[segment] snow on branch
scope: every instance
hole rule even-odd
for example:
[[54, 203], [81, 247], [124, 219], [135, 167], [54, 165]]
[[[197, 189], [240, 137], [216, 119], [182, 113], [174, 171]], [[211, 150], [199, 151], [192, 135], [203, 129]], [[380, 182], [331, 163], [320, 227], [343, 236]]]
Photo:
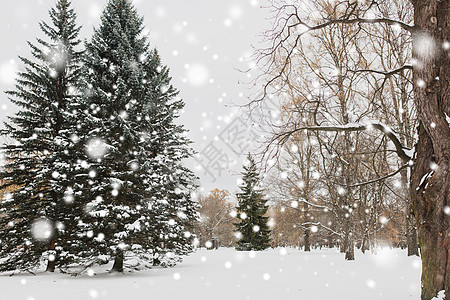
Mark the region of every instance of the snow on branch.
[[299, 225], [299, 227], [301, 227], [306, 228], [303, 226], [310, 226], [308, 227], [315, 226], [319, 226], [329, 231], [334, 235], [340, 236], [340, 237], [344, 236], [342, 234], [335, 231], [329, 227], [328, 227], [324, 225], [320, 222], [306, 222]]

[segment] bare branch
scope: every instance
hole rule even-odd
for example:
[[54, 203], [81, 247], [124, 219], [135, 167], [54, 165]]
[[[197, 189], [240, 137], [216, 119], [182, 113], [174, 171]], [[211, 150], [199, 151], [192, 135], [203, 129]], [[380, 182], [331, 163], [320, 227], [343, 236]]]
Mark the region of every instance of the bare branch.
[[402, 71], [407, 69], [412, 70], [414, 66], [410, 65], [405, 65], [401, 67], [391, 71], [381, 71], [368, 69], [352, 70], [348, 70], [351, 72], [357, 73], [366, 72], [374, 73], [386, 76], [387, 77], [394, 75]]
[[381, 181], [383, 180], [391, 177], [394, 176], [399, 173], [404, 169], [410, 166], [408, 165], [410, 164], [406, 164], [404, 165], [394, 172], [388, 174], [382, 177], [377, 178], [375, 179], [360, 183], [349, 185], [347, 186], [350, 188], [352, 188], [366, 185]]
[[306, 225], [319, 226], [331, 232], [332, 234], [342, 237], [343, 235], [324, 225], [320, 222], [315, 222], [317, 223], [311, 222], [308, 222], [300, 224], [302, 225]]
[[335, 24], [363, 24], [384, 23], [390, 25], [395, 25], [399, 26], [403, 29], [408, 31], [408, 32], [412, 33], [416, 30], [415, 26], [412, 26], [407, 24], [400, 21], [390, 19], [386, 18], [381, 18], [367, 19], [356, 17], [358, 18], [346, 19], [341, 19], [331, 20], [327, 22], [314, 26], [311, 27], [306, 24], [305, 25], [302, 21], [302, 24], [307, 27], [311, 30], [315, 30], [319, 29]]
[[277, 135], [276, 139], [278, 140], [285, 141], [294, 133], [304, 130], [319, 131], [325, 131], [346, 132], [363, 131], [368, 130], [372, 128], [376, 129], [380, 131], [393, 142], [394, 146], [395, 146], [397, 155], [402, 159], [403, 163], [408, 163], [412, 158], [406, 154], [405, 149], [397, 136], [392, 131], [389, 127], [383, 124], [379, 123], [371, 123], [369, 124], [349, 124], [345, 125], [325, 126], [302, 126], [286, 132]]

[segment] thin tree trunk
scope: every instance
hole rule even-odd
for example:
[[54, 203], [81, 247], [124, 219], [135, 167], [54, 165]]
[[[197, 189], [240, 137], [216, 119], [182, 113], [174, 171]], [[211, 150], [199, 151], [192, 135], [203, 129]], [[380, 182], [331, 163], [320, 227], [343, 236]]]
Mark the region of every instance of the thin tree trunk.
[[411, 206], [412, 205], [409, 205], [406, 219], [407, 227], [406, 225], [407, 231], [407, 245], [408, 249], [407, 250], [408, 256], [419, 256], [419, 249], [418, 251], [419, 245], [418, 247], [417, 233], [415, 221], [413, 212]]
[[124, 258], [124, 254], [122, 250], [118, 249], [116, 253], [115, 260], [112, 269], [111, 268], [110, 272], [123, 272], [123, 266]]
[[354, 241], [353, 236], [350, 232], [349, 236], [349, 240], [347, 246], [345, 257], [346, 260], [353, 260], [355, 259], [354, 252]]
[[[49, 258], [47, 265], [46, 272], [53, 272], [55, 271], [56, 261], [56, 254], [53, 260], [50, 260]], [[50, 249], [53, 253], [56, 248], [56, 240], [54, 239], [52, 239], [51, 242], [49, 249], [49, 251]]]
[[310, 229], [306, 228], [308, 229], [305, 229], [304, 234], [305, 234], [304, 237], [304, 251], [309, 251], [311, 250], [310, 243]]
[[419, 256], [419, 247], [417, 237], [417, 233], [415, 221], [414, 212], [411, 201], [412, 196], [411, 195], [411, 190], [408, 183], [408, 174], [406, 170], [401, 172], [401, 176], [402, 188], [404, 192], [405, 202], [405, 226], [407, 249], [407, 256]]
[[362, 253], [366, 253], [364, 252], [370, 249], [369, 243], [369, 240], [367, 231], [366, 231], [363, 236], [363, 238], [361, 248]]
[[[304, 251], [309, 251], [311, 250], [310, 241], [310, 229], [308, 228], [306, 228], [304, 232]], [[309, 221], [309, 208], [307, 203], [305, 202], [303, 202], [303, 206], [304, 212], [303, 210], [304, 217], [304, 221], [305, 223]], [[306, 198], [308, 202], [309, 200], [308, 196], [307, 195]], [[307, 185], [309, 189], [309, 184], [307, 184]], [[309, 175], [307, 178], [308, 178], [309, 181]]]
[[345, 253], [347, 249], [348, 245], [348, 232], [345, 228], [344, 230], [344, 237], [340, 244], [340, 251], [341, 253]]
[[334, 247], [334, 241], [333, 234], [330, 232], [328, 236], [328, 248], [332, 249], [330, 248]]
[[355, 259], [354, 254], [354, 237], [352, 233], [350, 220], [347, 218], [345, 221], [345, 241], [344, 245], [345, 257], [346, 260], [353, 260]]

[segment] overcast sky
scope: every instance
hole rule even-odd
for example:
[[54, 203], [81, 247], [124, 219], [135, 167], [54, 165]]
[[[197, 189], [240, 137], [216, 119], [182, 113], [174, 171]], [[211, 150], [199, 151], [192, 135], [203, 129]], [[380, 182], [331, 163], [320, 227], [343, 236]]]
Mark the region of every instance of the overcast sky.
[[[189, 137], [193, 140], [193, 147], [198, 152], [197, 159], [187, 163], [200, 178], [200, 182], [205, 191], [215, 188], [225, 188], [233, 192], [237, 190], [236, 184], [243, 160], [241, 153], [246, 152], [255, 144], [248, 132], [252, 130], [243, 123], [244, 118], [239, 117], [241, 113], [233, 103], [245, 103], [249, 86], [238, 83], [247, 79], [238, 69], [246, 69], [249, 64], [248, 57], [253, 53], [252, 45], [258, 46], [260, 33], [269, 27], [268, 10], [262, 9], [258, 0], [184, 0], [133, 0], [139, 12], [144, 17], [145, 23], [152, 46], [157, 48], [164, 63], [170, 67], [173, 85], [180, 90], [180, 94], [186, 104], [185, 111], [180, 120], [190, 131]], [[9, 90], [14, 82], [14, 71], [21, 68], [16, 55], [31, 57], [26, 41], [34, 41], [36, 37], [43, 37], [37, 23], [42, 20], [49, 21], [48, 10], [57, 0], [14, 0], [3, 3], [0, 12], [0, 87], [1, 91]], [[81, 36], [84, 40], [89, 38], [93, 28], [99, 24], [99, 16], [107, 0], [73, 0], [73, 5], [78, 15], [78, 23], [83, 26]], [[6, 95], [2, 92], [0, 96], [0, 121], [5, 121], [7, 115], [14, 113], [17, 109], [7, 99]]]

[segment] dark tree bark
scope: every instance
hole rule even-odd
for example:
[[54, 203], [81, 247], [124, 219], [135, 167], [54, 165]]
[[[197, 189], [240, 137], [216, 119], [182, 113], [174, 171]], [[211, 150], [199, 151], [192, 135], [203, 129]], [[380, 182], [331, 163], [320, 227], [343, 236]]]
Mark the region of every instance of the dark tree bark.
[[304, 237], [304, 251], [309, 251], [311, 250], [310, 243], [310, 231], [309, 233], [310, 229], [308, 228], [306, 228], [304, 234], [305, 234]]
[[419, 247], [417, 237], [416, 220], [415, 222], [414, 211], [411, 202], [411, 189], [410, 189], [406, 170], [401, 172], [402, 187], [403, 187], [405, 195], [405, 231], [406, 235], [407, 255], [410, 256], [419, 256]]
[[114, 263], [112, 269], [111, 268], [110, 272], [123, 272], [123, 271], [124, 254], [122, 250], [118, 249], [116, 254]]
[[[294, 48], [301, 47], [301, 37], [305, 32], [321, 30], [337, 24], [356, 25], [376, 23], [398, 26], [412, 34], [413, 48], [413, 93], [418, 122], [418, 138], [415, 157], [411, 158], [405, 151], [403, 143], [391, 132], [384, 130], [384, 135], [394, 144], [396, 151], [405, 167], [409, 160], [413, 159], [410, 182], [411, 202], [414, 212], [422, 262], [422, 300], [430, 300], [443, 290], [447, 293], [446, 297], [450, 298], [450, 222], [448, 213], [450, 193], [450, 174], [449, 170], [450, 156], [450, 29], [450, 0], [410, 0], [414, 7], [414, 25], [410, 25], [408, 21], [385, 18], [365, 19], [358, 6], [358, 2], [339, 1], [339, 5], [348, 5], [348, 10], [340, 16], [332, 16], [317, 24], [309, 24], [297, 13], [301, 11], [294, 5], [285, 4], [275, 8], [282, 12], [289, 8], [295, 8], [285, 16], [278, 17], [273, 30], [269, 32], [274, 41], [272, 46], [260, 52], [263, 59], [270, 58], [265, 66], [268, 74], [275, 70], [276, 74], [264, 86], [264, 93], [262, 99], [267, 95], [272, 85], [290, 75], [291, 61], [295, 53]], [[330, 131], [357, 131], [366, 130], [367, 126], [319, 126], [300, 126], [276, 136], [274, 140], [283, 141], [288, 136], [299, 130]], [[360, 71], [384, 75], [388, 77], [412, 67], [405, 65], [388, 72], [369, 69]], [[344, 235], [342, 245], [347, 250], [353, 242], [347, 231]], [[285, 55], [280, 66], [272, 63], [281, 51]], [[379, 5], [378, 1], [361, 2], [361, 9], [368, 8], [363, 5], [369, 3], [369, 8]], [[292, 29], [297, 25], [305, 26], [308, 30], [298, 34]], [[372, 128], [379, 130], [386, 129], [378, 124], [372, 124]], [[394, 176], [396, 172], [387, 177]]]
[[417, 233], [416, 224], [412, 207], [410, 204], [407, 208], [408, 211], [406, 217], [406, 223], [407, 245], [407, 255], [410, 256], [419, 256], [419, 251]]
[[[311, 250], [310, 239], [310, 228], [305, 228], [304, 233], [304, 251], [309, 251]], [[309, 222], [309, 207], [307, 203], [305, 202], [304, 201], [303, 206], [304, 212], [303, 210], [304, 218], [304, 223]], [[309, 197], [306, 197], [307, 201], [309, 201]], [[309, 189], [309, 182], [307, 185]], [[308, 177], [309, 180], [309, 175]], [[308, 173], [309, 174], [309, 170]]]
[[350, 221], [347, 217], [344, 222], [344, 232], [345, 234], [343, 246], [343, 251], [340, 252], [345, 252], [345, 259], [348, 260], [353, 260], [355, 259], [354, 252], [354, 245], [353, 226]]
[[370, 249], [369, 244], [370, 244], [369, 241], [368, 234], [366, 231], [363, 236], [362, 242], [361, 245], [361, 249], [362, 253], [364, 253], [368, 250]]
[[350, 232], [348, 244], [345, 255], [345, 259], [348, 260], [353, 260], [355, 259], [354, 252], [354, 241], [351, 233]]
[[334, 247], [335, 246], [334, 242], [334, 238], [332, 233], [330, 232], [328, 235], [328, 239], [327, 237], [328, 243], [328, 248], [330, 248], [330, 249]]
[[418, 236], [422, 259], [422, 300], [429, 300], [436, 296], [439, 291], [444, 290], [450, 298], [450, 253], [449, 246], [450, 240], [449, 217], [444, 210], [449, 204], [450, 192], [450, 177], [449, 168], [450, 146], [450, 128], [445, 116], [450, 116], [450, 55], [448, 47], [444, 46], [450, 36], [450, 0], [417, 0], [413, 2], [415, 9], [414, 21], [416, 28], [413, 37], [413, 55], [418, 63], [413, 69], [414, 83], [414, 99], [420, 123], [418, 130], [419, 138], [416, 148], [417, 156], [412, 172], [411, 187], [412, 201], [417, 224]]
[[[56, 261], [56, 257], [52, 260], [49, 259], [47, 265], [46, 272], [53, 272], [55, 271]], [[54, 238], [51, 242], [49, 249], [50, 250], [54, 251], [56, 247], [56, 241]]]

